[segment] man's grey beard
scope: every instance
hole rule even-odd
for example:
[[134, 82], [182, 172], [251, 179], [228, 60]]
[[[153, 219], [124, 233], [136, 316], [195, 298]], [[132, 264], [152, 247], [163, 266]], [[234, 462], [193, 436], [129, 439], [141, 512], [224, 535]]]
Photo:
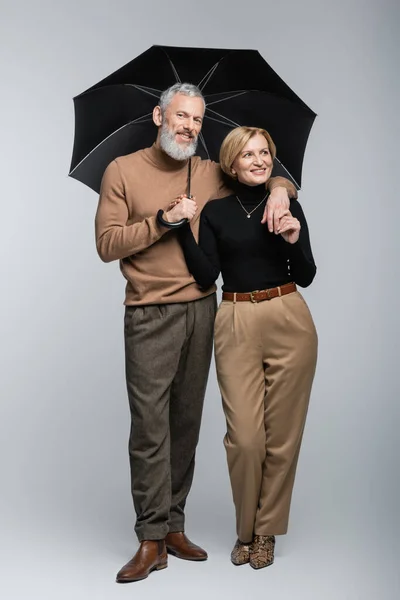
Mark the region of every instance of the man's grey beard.
[[197, 137], [192, 139], [190, 143], [183, 148], [175, 140], [175, 134], [170, 131], [166, 122], [164, 121], [161, 126], [160, 141], [160, 145], [163, 151], [169, 156], [174, 159], [178, 161], [183, 161], [189, 158], [195, 154], [197, 147]]

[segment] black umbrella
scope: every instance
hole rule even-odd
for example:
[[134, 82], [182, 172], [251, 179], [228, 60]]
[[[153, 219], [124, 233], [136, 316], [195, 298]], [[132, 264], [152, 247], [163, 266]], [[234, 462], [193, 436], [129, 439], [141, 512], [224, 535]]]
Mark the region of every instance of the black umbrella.
[[75, 114], [75, 135], [73, 153], [69, 175], [87, 185], [98, 193], [105, 168], [115, 158], [152, 145], [158, 132], [152, 121], [152, 112], [163, 90], [178, 82], [194, 83], [202, 90], [206, 101], [206, 111], [197, 152], [202, 157], [217, 161], [222, 140], [232, 128], [241, 125], [261, 127], [269, 131], [277, 146], [277, 157], [273, 172], [288, 177], [300, 188], [302, 166], [307, 140], [316, 114], [290, 89], [256, 50], [211, 49], [152, 46], [151, 48], [106, 78], [74, 98]]

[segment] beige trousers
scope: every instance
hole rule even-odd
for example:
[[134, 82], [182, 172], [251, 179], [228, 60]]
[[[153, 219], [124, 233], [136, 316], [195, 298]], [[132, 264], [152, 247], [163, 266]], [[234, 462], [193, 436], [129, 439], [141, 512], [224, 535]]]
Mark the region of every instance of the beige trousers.
[[287, 530], [292, 491], [317, 357], [317, 335], [311, 315], [305, 301], [298, 291], [287, 295], [258, 303], [221, 301], [215, 323], [215, 352], [217, 373], [227, 425], [227, 431], [224, 440], [236, 514], [238, 538], [243, 542], [248, 542], [256, 535], [284, 534]]

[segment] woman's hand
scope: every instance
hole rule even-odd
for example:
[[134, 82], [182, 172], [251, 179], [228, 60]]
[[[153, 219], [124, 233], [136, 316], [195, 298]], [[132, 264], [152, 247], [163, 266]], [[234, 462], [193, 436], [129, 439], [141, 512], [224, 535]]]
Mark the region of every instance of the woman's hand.
[[287, 189], [284, 187], [274, 187], [271, 191], [268, 199], [265, 208], [261, 222], [263, 224], [268, 223], [268, 229], [271, 233], [273, 232], [278, 233], [279, 220], [289, 208], [290, 202]]
[[292, 215], [288, 209], [280, 219], [278, 233], [280, 233], [285, 241], [288, 243], [293, 244], [298, 241], [301, 227], [299, 220], [292, 216]]
[[197, 210], [197, 205], [193, 196], [191, 199], [184, 195], [180, 195], [172, 202], [171, 202], [166, 212], [164, 212], [164, 219], [170, 223], [177, 222], [183, 219], [187, 219], [190, 221], [194, 216]]

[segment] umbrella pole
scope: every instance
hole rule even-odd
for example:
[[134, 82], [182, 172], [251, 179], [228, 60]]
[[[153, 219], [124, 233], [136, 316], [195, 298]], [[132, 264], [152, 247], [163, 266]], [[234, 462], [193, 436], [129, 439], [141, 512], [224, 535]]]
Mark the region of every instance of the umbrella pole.
[[[162, 225], [170, 229], [176, 229], [180, 227], [189, 222], [189, 220], [185, 218], [179, 221], [174, 223], [170, 223], [164, 220], [163, 216], [164, 210], [160, 209], [157, 214], [157, 221]], [[187, 189], [187, 197], [191, 199], [191, 158], [189, 158], [188, 163], [188, 168]]]
[[192, 198], [191, 193], [191, 158], [189, 158], [188, 163], [188, 170], [187, 189], [187, 196], [188, 198]]

